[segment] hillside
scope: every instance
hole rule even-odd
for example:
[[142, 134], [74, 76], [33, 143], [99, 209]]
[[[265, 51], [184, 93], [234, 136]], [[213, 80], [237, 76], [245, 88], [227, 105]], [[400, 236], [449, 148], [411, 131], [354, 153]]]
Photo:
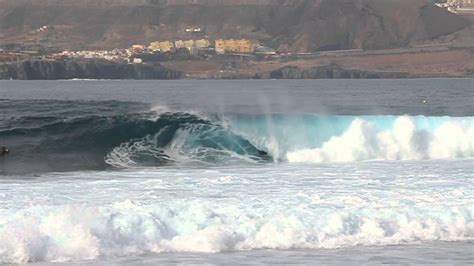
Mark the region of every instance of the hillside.
[[[259, 41], [282, 51], [305, 52], [324, 50], [351, 49], [377, 49], [399, 47], [421, 42], [461, 30], [470, 24], [467, 20], [429, 4], [424, 0], [132, 0], [0, 0], [0, 44], [29, 41], [75, 49], [96, 48], [123, 48], [135, 43], [147, 43], [157, 40], [183, 38], [247, 38]], [[202, 34], [192, 35], [185, 32], [185, 27], [199, 27], [203, 29]], [[42, 26], [50, 26], [46, 32], [34, 32]]]

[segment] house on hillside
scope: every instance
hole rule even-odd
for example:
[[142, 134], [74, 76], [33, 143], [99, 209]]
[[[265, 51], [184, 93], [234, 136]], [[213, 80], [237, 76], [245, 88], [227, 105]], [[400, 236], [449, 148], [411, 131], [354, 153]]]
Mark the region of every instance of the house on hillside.
[[444, 8], [453, 13], [457, 13], [464, 10], [474, 10], [474, 0], [447, 0], [447, 1], [440, 3], [434, 3], [439, 7]]
[[197, 49], [202, 49], [209, 48], [211, 46], [209, 40], [205, 39], [198, 39], [200, 40], [195, 40], [194, 44]]
[[219, 39], [215, 40], [215, 48], [217, 53], [253, 53], [254, 51], [254, 46], [252, 42], [252, 41], [245, 39]]
[[186, 27], [185, 30], [186, 33], [199, 33], [203, 32], [202, 28], [198, 27]]
[[141, 52], [147, 49], [148, 48], [144, 45], [138, 44], [133, 44], [135, 45], [131, 45], [133, 46], [131, 47], [133, 51], [137, 51]]
[[185, 46], [184, 41], [180, 40], [176, 40], [174, 43], [174, 45], [176, 49], [185, 48]]

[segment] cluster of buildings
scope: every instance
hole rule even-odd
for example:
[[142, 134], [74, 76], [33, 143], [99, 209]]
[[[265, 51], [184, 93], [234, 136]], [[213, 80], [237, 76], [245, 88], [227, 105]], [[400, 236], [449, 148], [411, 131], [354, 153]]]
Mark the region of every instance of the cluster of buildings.
[[[218, 39], [212, 42], [206, 39], [198, 39], [196, 40], [191, 39], [187, 40], [173, 40], [157, 41], [153, 42], [148, 45], [136, 44], [127, 49], [102, 50], [86, 51], [63, 51], [53, 55], [53, 59], [65, 58], [88, 59], [103, 59], [111, 61], [116, 61], [136, 63], [141, 63], [139, 55], [147, 54], [172, 53], [179, 51], [179, 49], [187, 49], [191, 55], [196, 55], [203, 51], [212, 52], [219, 54], [233, 53], [242, 54], [251, 54], [255, 52], [262, 51], [263, 46], [254, 44], [251, 40], [245, 39]], [[271, 49], [265, 47], [267, 53]]]
[[65, 57], [70, 58], [93, 59], [103, 59], [111, 61], [128, 61], [128, 59], [132, 54], [129, 49], [115, 49], [113, 50], [105, 50], [83, 51], [65, 51], [58, 53], [54, 54], [54, 57], [58, 58]]
[[149, 51], [156, 52], [171, 52], [177, 50], [181, 48], [186, 48], [192, 54], [197, 54], [198, 51], [203, 50], [208, 50], [211, 46], [210, 40], [205, 39], [201, 39], [195, 40], [191, 39], [189, 40], [163, 41], [159, 41], [153, 42], [147, 47]]
[[435, 3], [435, 5], [440, 6], [438, 7], [444, 8], [451, 12], [456, 13], [460, 11], [474, 11], [474, 0], [449, 0], [439, 3]]
[[232, 53], [240, 53], [249, 54], [255, 52], [256, 44], [250, 40], [246, 39], [217, 39], [212, 42], [207, 39], [201, 39], [195, 40], [192, 39], [188, 40], [179, 40], [169, 41], [171, 40], [153, 42], [147, 47], [140, 45], [136, 45], [132, 46], [132, 49], [137, 50], [143, 50], [147, 49], [153, 52], [172, 52], [177, 50], [181, 48], [186, 48], [192, 54], [196, 54], [202, 50], [215, 50], [215, 52], [219, 54]]
[[474, 5], [474, 0], [447, 0], [447, 3], [451, 5], [456, 5], [460, 7], [469, 6], [470, 6]]
[[[220, 55], [228, 54], [238, 56], [246, 56], [259, 55], [272, 56], [276, 55], [276, 51], [247, 39], [222, 39], [211, 40], [202, 38], [200, 39], [176, 40], [168, 40], [151, 42], [149, 45], [136, 44], [126, 49], [101, 50], [61, 51], [56, 51], [42, 55], [39, 59], [48, 60], [85, 59], [98, 60], [105, 60], [117, 62], [140, 63], [145, 62], [145, 59], [150, 60], [172, 60], [178, 54], [182, 55], [185, 48], [184, 56], [189, 52], [188, 56], [203, 56], [205, 57], [222, 54]], [[34, 56], [28, 54], [10, 51], [4, 51], [0, 49], [0, 62], [15, 62], [35, 58]], [[190, 28], [192, 32], [199, 31], [201, 28]], [[47, 29], [42, 26], [41, 30]]]
[[255, 49], [255, 45], [249, 40], [245, 39], [235, 40], [237, 39], [218, 39], [216, 40], [215, 41], [215, 49], [217, 53], [221, 53], [222, 54], [227, 52], [234, 53], [253, 53]]

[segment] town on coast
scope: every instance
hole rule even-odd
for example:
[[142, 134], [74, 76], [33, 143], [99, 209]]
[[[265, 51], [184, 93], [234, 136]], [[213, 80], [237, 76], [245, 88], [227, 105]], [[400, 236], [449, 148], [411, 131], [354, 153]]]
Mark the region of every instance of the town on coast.
[[[394, 8], [419, 12], [425, 19], [425, 33], [411, 40], [401, 37], [415, 35], [410, 33], [395, 38], [390, 36], [400, 22], [394, 21], [394, 29], [385, 29], [378, 35], [364, 35], [356, 28], [347, 33], [357, 37], [350, 43], [336, 35], [341, 29], [328, 26], [314, 33], [302, 26], [300, 35], [290, 37], [284, 30], [286, 21], [279, 21], [271, 12], [288, 12], [295, 8], [290, 5], [277, 6], [265, 0], [252, 2], [251, 8], [256, 7], [271, 14], [267, 16], [256, 14], [251, 18], [263, 21], [251, 22], [252, 27], [245, 25], [246, 21], [230, 22], [217, 30], [214, 20], [210, 22], [199, 17], [198, 11], [211, 12], [209, 7], [222, 8], [223, 12], [233, 12], [247, 10], [246, 3], [223, 3], [212, 0], [207, 3], [170, 1], [166, 6], [155, 6], [147, 2], [140, 1], [159, 12], [169, 12], [171, 16], [179, 7], [180, 13], [187, 6], [198, 8], [197, 17], [192, 19], [184, 19], [174, 26], [163, 23], [148, 30], [134, 38], [130, 33], [108, 32], [93, 43], [87, 43], [82, 34], [88, 29], [82, 28], [77, 33], [74, 24], [61, 16], [47, 25], [34, 21], [20, 29], [12, 26], [7, 34], [0, 35], [0, 79], [129, 78], [133, 79], [152, 78], [242, 79], [263, 78], [366, 78], [431, 77], [469, 77], [474, 75], [473, 51], [474, 47], [474, 4], [472, 0], [465, 0], [400, 2], [399, 7], [367, 4], [368, 8], [381, 9], [380, 15], [388, 21]], [[77, 9], [97, 12], [109, 8], [123, 10], [141, 8], [138, 4], [134, 5], [121, 1], [111, 1], [111, 7], [97, 4], [68, 5], [50, 0], [42, 5], [34, 1], [29, 4], [38, 9], [64, 11]], [[356, 22], [371, 23], [371, 18], [364, 17], [364, 7], [353, 6], [360, 9]], [[5, 0], [5, 10], [22, 8], [21, 4], [9, 4]], [[336, 1], [333, 5], [344, 9], [343, 1]], [[145, 18], [143, 28], [149, 28], [149, 21]], [[372, 38], [381, 43], [376, 45], [370, 44]], [[321, 13], [325, 5], [320, 5], [316, 11]], [[414, 25], [413, 32], [417, 31], [420, 26]], [[336, 12], [330, 8], [327, 12]], [[382, 43], [379, 38], [386, 38]], [[447, 21], [439, 23], [442, 18]]]

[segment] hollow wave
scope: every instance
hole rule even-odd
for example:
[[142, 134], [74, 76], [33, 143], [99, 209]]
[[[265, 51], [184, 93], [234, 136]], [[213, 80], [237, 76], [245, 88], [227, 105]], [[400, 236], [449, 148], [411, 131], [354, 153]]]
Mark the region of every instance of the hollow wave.
[[161, 109], [156, 111], [120, 114], [92, 115], [70, 118], [47, 116], [17, 118], [16, 124], [0, 128], [0, 137], [13, 153], [2, 163], [6, 170], [32, 168], [36, 170], [74, 170], [163, 166], [169, 164], [199, 164], [214, 165], [244, 163], [280, 162], [301, 163], [341, 162], [372, 160], [414, 160], [468, 158], [474, 157], [474, 117], [380, 116], [329, 116], [309, 114], [280, 114], [258, 115], [228, 114], [197, 114], [189, 112], [173, 112]]

